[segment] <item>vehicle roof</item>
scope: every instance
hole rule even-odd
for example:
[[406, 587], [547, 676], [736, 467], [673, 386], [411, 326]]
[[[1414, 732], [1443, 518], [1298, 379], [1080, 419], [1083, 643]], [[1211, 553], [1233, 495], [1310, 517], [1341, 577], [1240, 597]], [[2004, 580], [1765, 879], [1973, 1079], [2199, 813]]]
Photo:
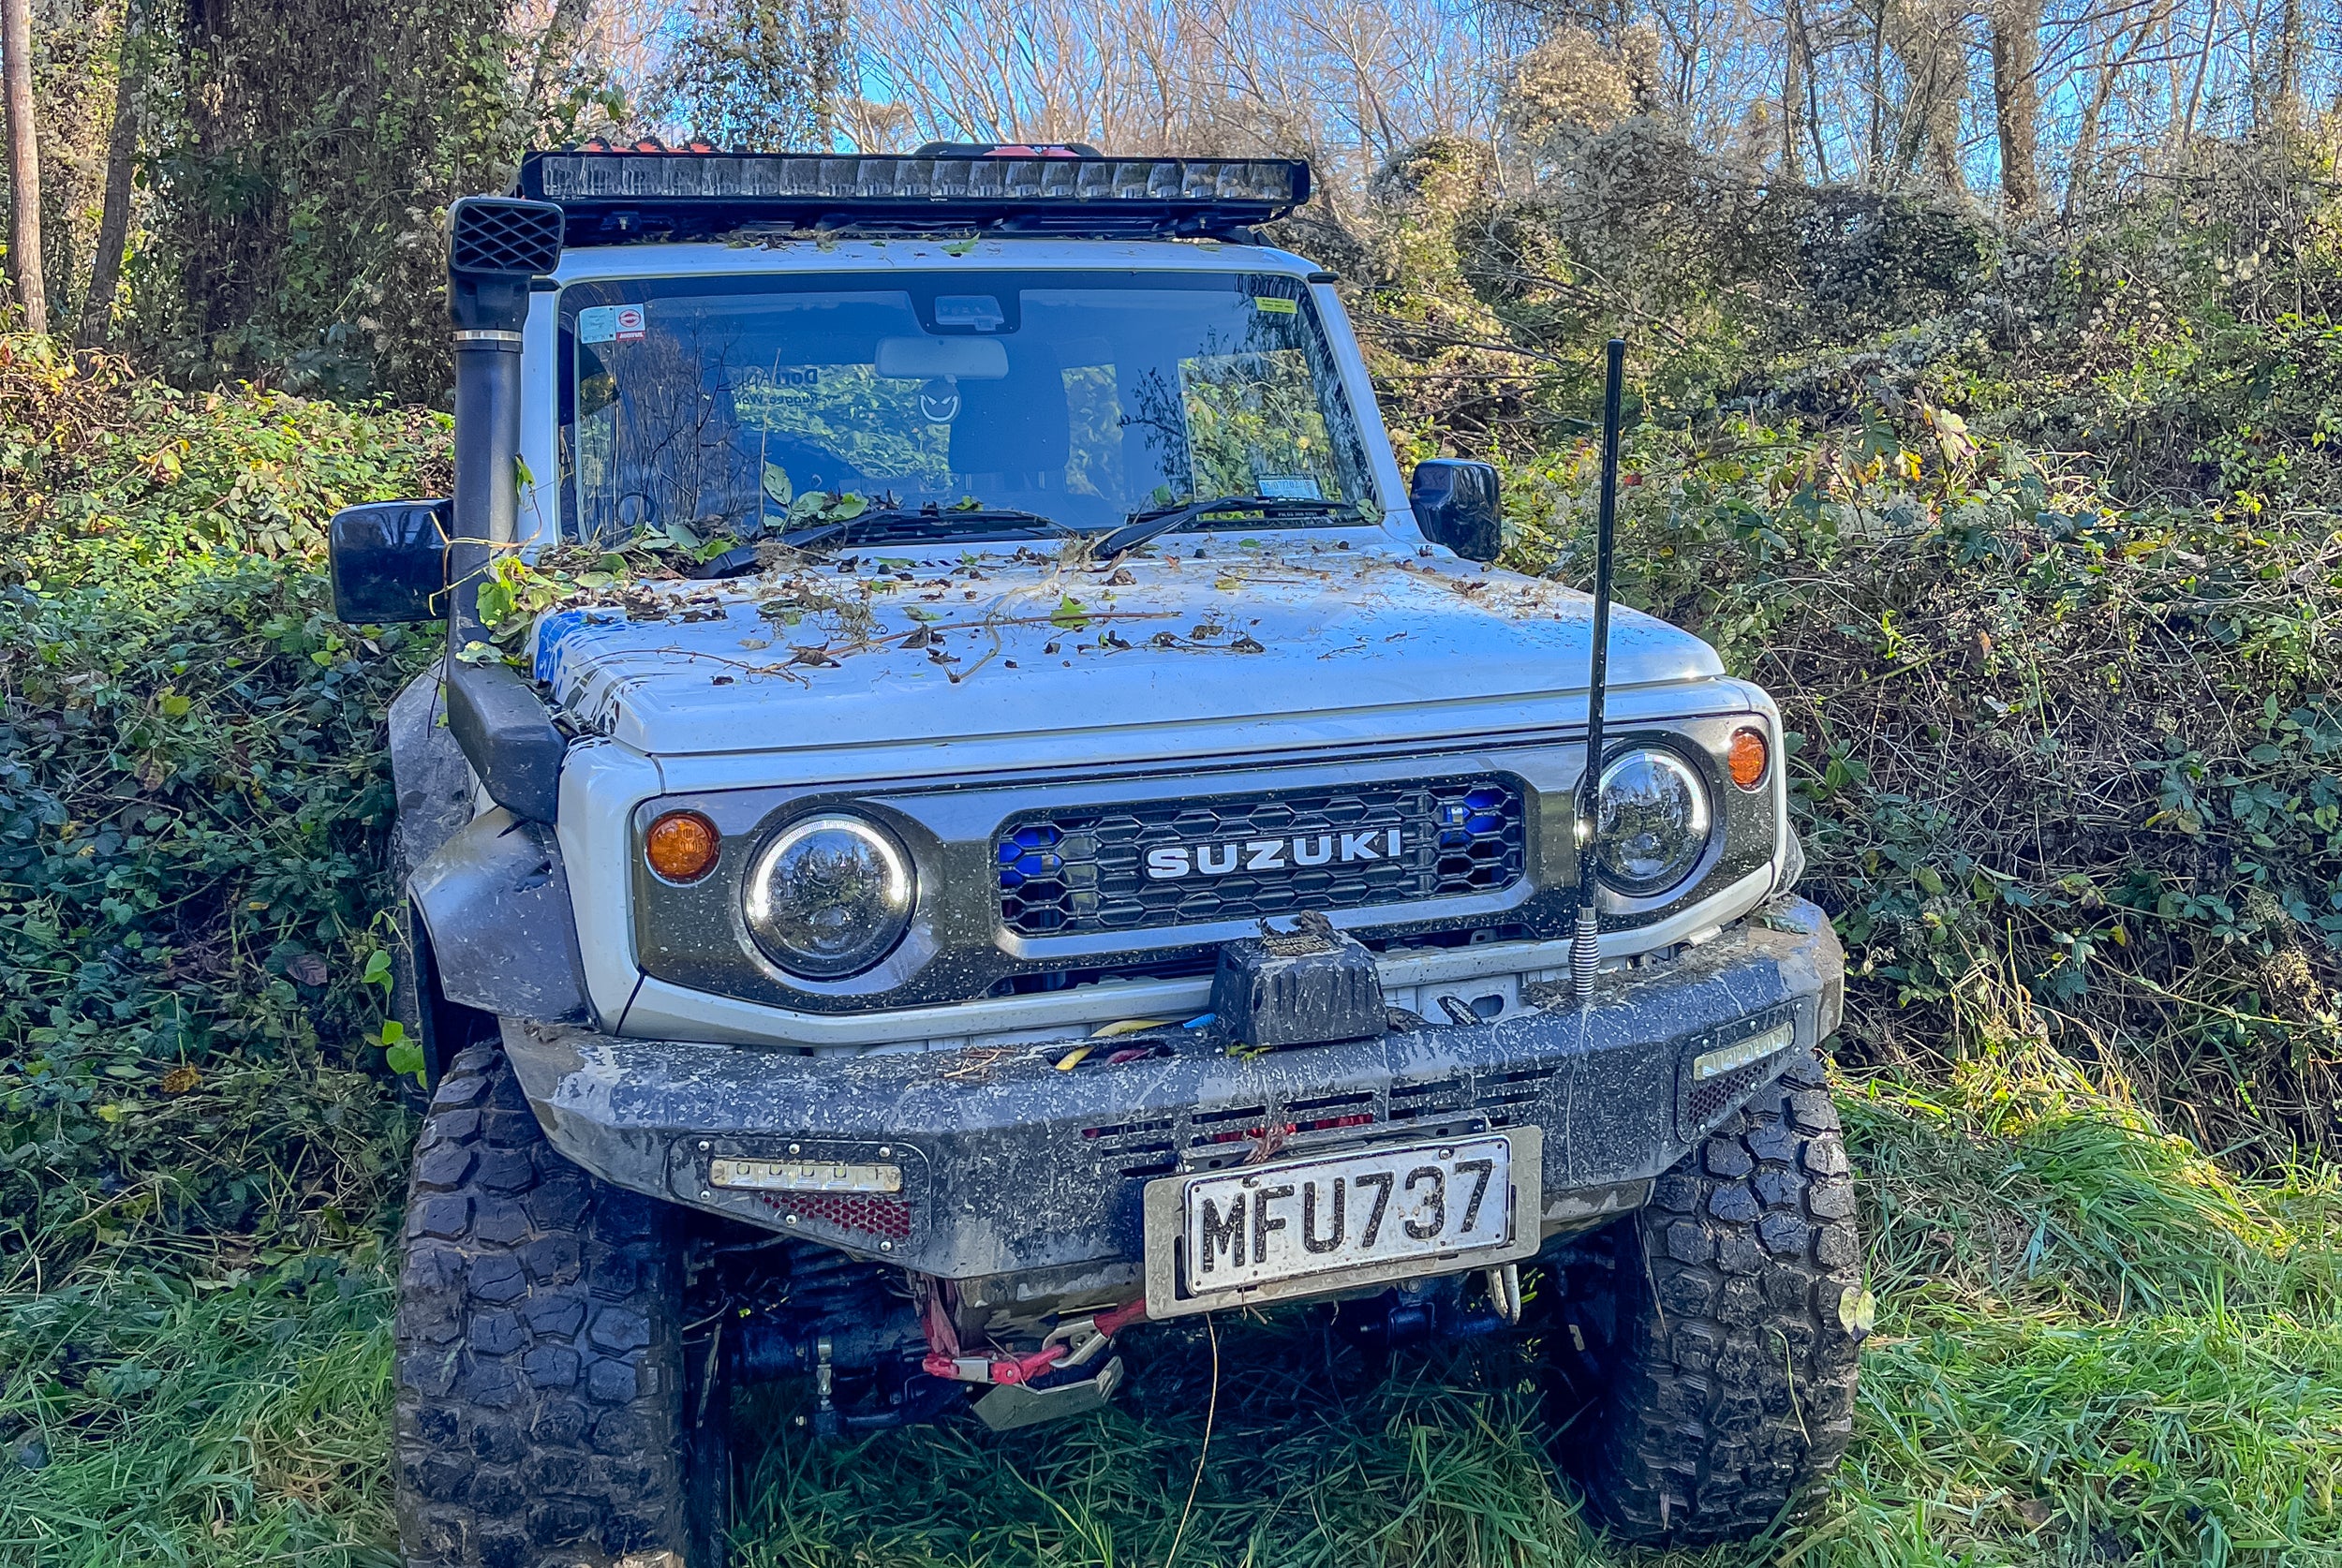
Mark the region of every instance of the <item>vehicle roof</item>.
[[986, 235], [972, 240], [944, 236], [877, 239], [758, 238], [750, 242], [651, 242], [612, 246], [580, 246], [565, 250], [554, 276], [556, 282], [712, 274], [928, 271], [949, 269], [1115, 270], [1282, 274], [1306, 278], [1324, 275], [1318, 264], [1279, 248], [1213, 241], [1070, 239], [1047, 236]]

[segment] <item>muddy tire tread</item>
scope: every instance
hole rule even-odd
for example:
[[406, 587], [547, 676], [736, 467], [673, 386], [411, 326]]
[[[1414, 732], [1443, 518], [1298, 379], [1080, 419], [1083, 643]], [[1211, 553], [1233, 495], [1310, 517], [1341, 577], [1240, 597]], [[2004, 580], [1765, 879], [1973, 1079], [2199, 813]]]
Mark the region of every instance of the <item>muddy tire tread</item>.
[[598, 1181], [563, 1159], [544, 1137], [500, 1049], [475, 1045], [457, 1054], [434, 1094], [415, 1152], [396, 1318], [395, 1460], [401, 1544], [409, 1568], [684, 1568], [686, 1487], [679, 1432], [681, 1399], [678, 1266], [666, 1206]]
[[1841, 1301], [1861, 1288], [1861, 1250], [1847, 1158], [1823, 1066], [1806, 1052], [1657, 1182], [1618, 1257], [1620, 1350], [1593, 1433], [1587, 1491], [1599, 1520], [1616, 1535], [1648, 1546], [1697, 1546], [1748, 1539], [1810, 1505], [1815, 1487], [1835, 1469], [1851, 1437], [1860, 1340], [1842, 1322]]

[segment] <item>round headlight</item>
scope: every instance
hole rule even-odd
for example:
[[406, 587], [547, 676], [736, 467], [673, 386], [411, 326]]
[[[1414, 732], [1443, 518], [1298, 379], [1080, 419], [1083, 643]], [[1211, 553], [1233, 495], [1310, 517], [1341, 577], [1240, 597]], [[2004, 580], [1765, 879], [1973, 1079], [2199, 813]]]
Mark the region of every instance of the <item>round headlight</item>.
[[1707, 791], [1690, 764], [1669, 751], [1639, 748], [1615, 759], [1601, 775], [1595, 854], [1605, 879], [1621, 891], [1641, 896], [1663, 893], [1682, 880], [1699, 860], [1709, 838], [1711, 817]]
[[910, 922], [915, 891], [909, 857], [889, 835], [867, 821], [843, 815], [823, 815], [792, 823], [758, 853], [745, 877], [744, 910], [748, 926], [763, 951], [783, 969], [808, 978], [837, 978], [870, 967], [894, 947]]

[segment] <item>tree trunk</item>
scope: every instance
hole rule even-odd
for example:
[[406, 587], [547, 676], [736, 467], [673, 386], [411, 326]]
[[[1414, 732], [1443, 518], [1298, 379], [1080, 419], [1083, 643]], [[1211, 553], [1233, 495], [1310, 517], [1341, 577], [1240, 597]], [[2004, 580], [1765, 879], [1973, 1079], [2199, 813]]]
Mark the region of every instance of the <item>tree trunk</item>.
[[105, 179], [89, 288], [83, 300], [77, 341], [85, 347], [96, 347], [106, 340], [127, 240], [138, 124], [137, 59], [133, 39], [126, 35], [121, 44], [114, 112], [109, 139]]
[[568, 66], [591, 7], [591, 0], [556, 0], [552, 15], [539, 41], [531, 75], [523, 104], [523, 112], [535, 122], [544, 114], [543, 92], [555, 73]]
[[1781, 101], [1782, 116], [1782, 172], [1786, 181], [1801, 182], [1800, 146], [1801, 108], [1804, 95], [1800, 79], [1801, 32], [1796, 0], [1789, 0], [1785, 18], [1784, 69]]
[[1912, 154], [1922, 154], [1931, 183], [1955, 197], [1966, 191], [1960, 149], [1961, 109], [1967, 88], [1967, 13], [1961, 0], [1890, 0], [1886, 8], [1889, 28], [1888, 44], [1903, 67], [1909, 86], [1905, 111], [1904, 146]]
[[1865, 155], [1866, 180], [1874, 186], [1885, 185], [1890, 163], [1885, 142], [1885, 118], [1886, 96], [1884, 63], [1887, 0], [1875, 0], [1869, 69], [1869, 121]]
[[2034, 214], [2039, 197], [2037, 151], [2039, 101], [2038, 74], [2042, 0], [1997, 0], [1989, 16], [1994, 96], [2002, 174], [2002, 191], [2009, 217], [2023, 219]]
[[0, 52], [5, 52], [5, 95], [7, 127], [11, 212], [8, 263], [25, 330], [41, 334], [48, 331], [47, 299], [41, 261], [40, 187], [31, 65], [31, 34], [29, 0], [0, 0]]
[[2254, 92], [2257, 128], [2265, 133], [2288, 135], [2301, 128], [2301, 58], [2303, 51], [2303, 19], [2300, 0], [2282, 0], [2278, 7], [2277, 33]]
[[2107, 57], [2098, 67], [2098, 79], [2080, 116], [2068, 161], [2068, 176], [2062, 214], [2068, 222], [2073, 219], [2093, 185], [2098, 127], [2125, 72], [2132, 67], [2142, 50], [2160, 26], [2173, 0], [2154, 0], [2126, 40], [2119, 27], [2110, 41]]

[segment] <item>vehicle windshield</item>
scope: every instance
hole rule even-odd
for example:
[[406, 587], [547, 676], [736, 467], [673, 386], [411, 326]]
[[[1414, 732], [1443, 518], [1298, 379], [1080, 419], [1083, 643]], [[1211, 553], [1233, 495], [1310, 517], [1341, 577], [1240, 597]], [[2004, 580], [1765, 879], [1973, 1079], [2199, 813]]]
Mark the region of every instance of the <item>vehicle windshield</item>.
[[808, 493], [859, 495], [897, 538], [1035, 532], [1042, 525], [984, 513], [1029, 513], [1069, 530], [1113, 528], [1137, 514], [1227, 496], [1277, 499], [1280, 526], [1378, 520], [1364, 448], [1306, 285], [1276, 274], [971, 272], [646, 279], [571, 284], [560, 293], [563, 531], [593, 542], [622, 540], [643, 525], [685, 525], [742, 534], [780, 525]]

